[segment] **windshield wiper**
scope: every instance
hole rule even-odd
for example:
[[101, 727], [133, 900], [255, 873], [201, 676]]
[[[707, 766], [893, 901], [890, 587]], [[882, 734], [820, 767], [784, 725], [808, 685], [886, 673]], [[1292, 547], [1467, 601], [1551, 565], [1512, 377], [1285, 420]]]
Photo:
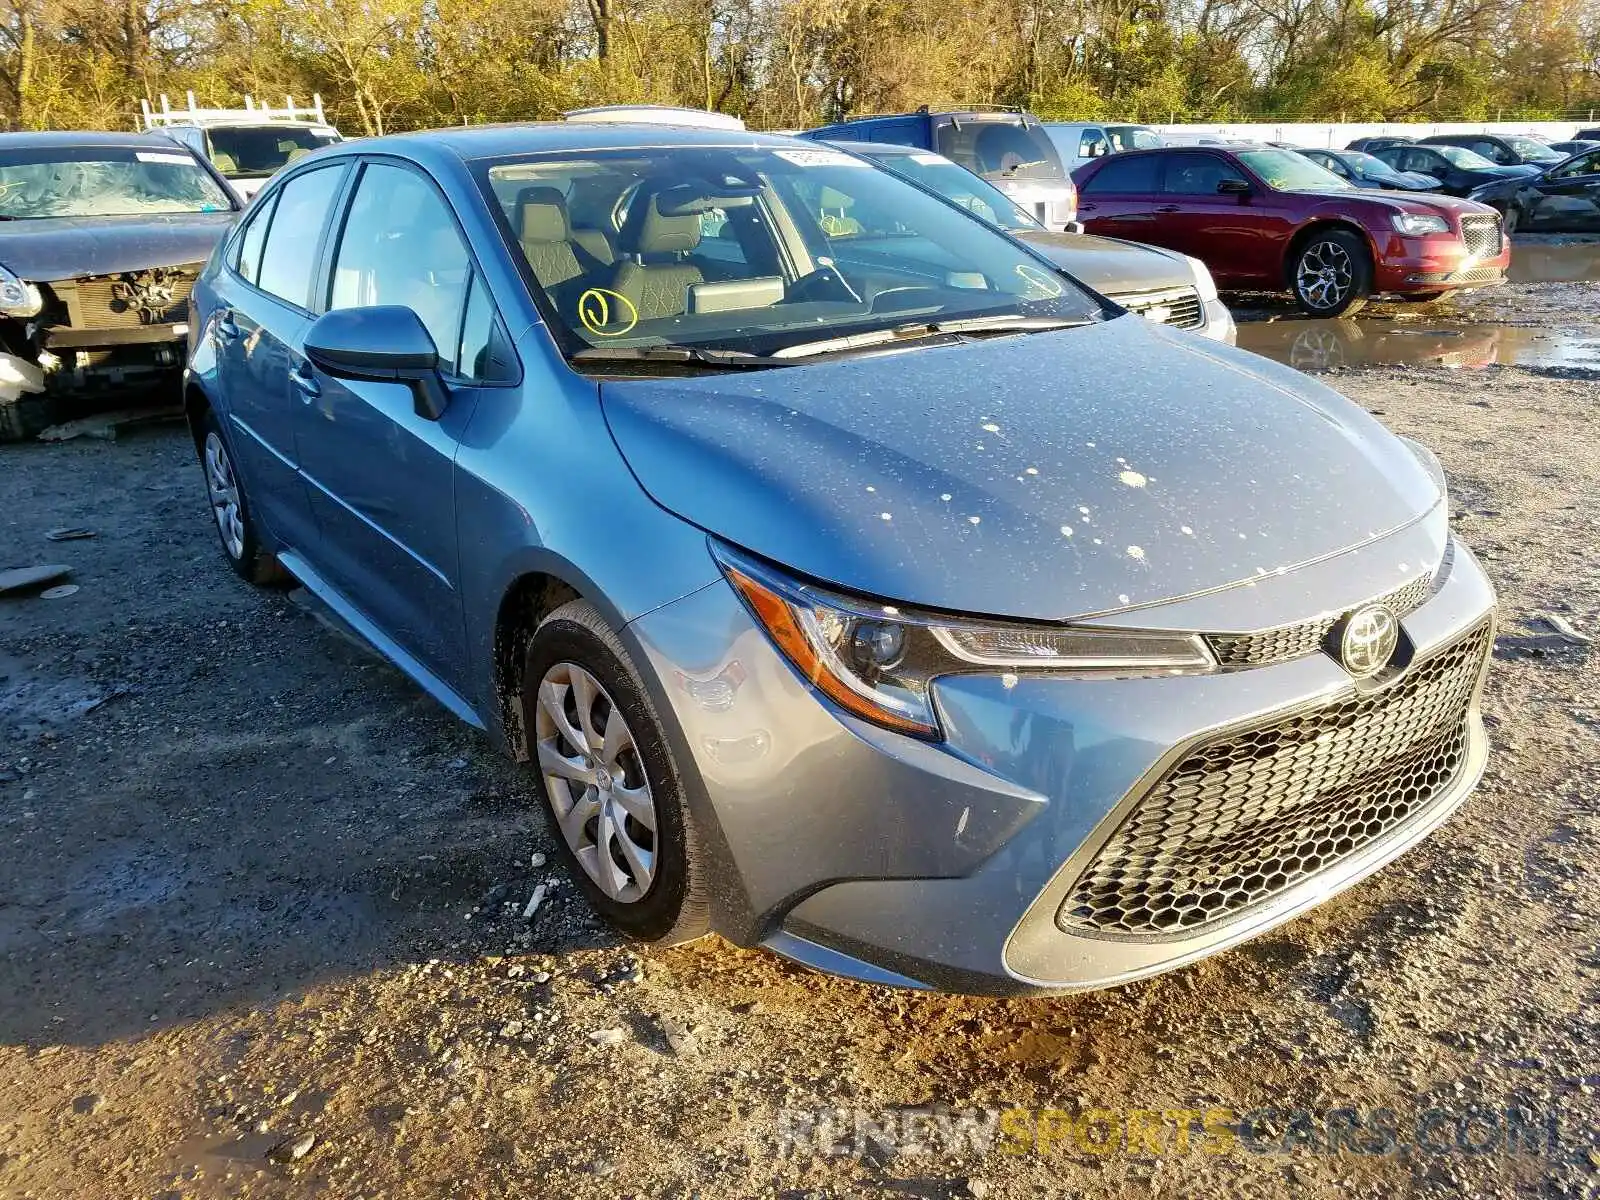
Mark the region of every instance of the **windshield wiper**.
[[1086, 325], [1089, 321], [1007, 314], [1002, 316], [979, 317], [923, 322], [783, 347], [772, 354], [773, 359], [782, 360], [853, 351], [941, 336], [1004, 333], [1044, 332]]
[[644, 347], [592, 347], [579, 350], [568, 356], [572, 362], [652, 362], [677, 363], [733, 370], [781, 367], [795, 365], [782, 359], [751, 354], [742, 351], [680, 346], [648, 346]]

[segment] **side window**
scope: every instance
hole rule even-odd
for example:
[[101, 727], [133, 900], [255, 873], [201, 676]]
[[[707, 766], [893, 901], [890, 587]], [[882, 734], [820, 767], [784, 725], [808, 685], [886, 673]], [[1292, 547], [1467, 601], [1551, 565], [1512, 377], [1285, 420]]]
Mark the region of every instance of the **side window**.
[[483, 383], [511, 382], [516, 373], [505, 352], [505, 338], [492, 297], [480, 277], [474, 274], [469, 283], [470, 292], [462, 323], [459, 350], [456, 354], [457, 374], [467, 380]]
[[443, 199], [423, 177], [409, 169], [374, 162], [363, 168], [336, 251], [329, 309], [397, 305], [412, 308], [427, 329], [446, 369], [456, 371], [460, 329], [471, 277], [469, 252]]
[[1109, 153], [1109, 146], [1102, 132], [1097, 129], [1085, 129], [1081, 135], [1078, 153], [1078, 158], [1093, 158], [1103, 156]]
[[1084, 194], [1120, 194], [1143, 195], [1156, 193], [1159, 164], [1159, 155], [1137, 155], [1125, 157], [1119, 156], [1106, 162], [1080, 190]]
[[1328, 156], [1317, 156], [1314, 161], [1328, 169], [1342, 178], [1350, 178], [1350, 171], [1341, 160]]
[[1427, 151], [1419, 150], [1411, 150], [1405, 152], [1401, 158], [1400, 166], [1402, 170], [1429, 173], [1434, 170], [1438, 169], [1438, 162], [1433, 154]]
[[1496, 143], [1485, 141], [1478, 141], [1470, 145], [1470, 149], [1493, 162], [1504, 164], [1510, 162], [1512, 157], [1510, 153]]
[[1227, 161], [1214, 155], [1184, 153], [1168, 157], [1163, 189], [1164, 193], [1197, 196], [1216, 196], [1221, 181], [1231, 179], [1246, 182], [1244, 176]]
[[230, 265], [245, 279], [252, 284], [257, 283], [263, 247], [277, 199], [275, 194], [271, 199], [256, 208], [247, 218], [240, 235], [236, 240]]
[[1552, 178], [1574, 178], [1587, 176], [1600, 173], [1600, 150], [1575, 158], [1563, 167], [1552, 173]]
[[299, 307], [308, 307], [318, 247], [329, 212], [345, 173], [341, 165], [308, 172], [291, 180], [279, 190], [256, 282], [261, 289]]

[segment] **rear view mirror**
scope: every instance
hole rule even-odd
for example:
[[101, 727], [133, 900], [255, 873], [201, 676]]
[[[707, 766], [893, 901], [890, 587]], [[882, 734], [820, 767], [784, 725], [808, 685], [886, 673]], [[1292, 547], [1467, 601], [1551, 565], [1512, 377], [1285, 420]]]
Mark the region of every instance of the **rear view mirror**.
[[1246, 196], [1250, 194], [1252, 189], [1246, 181], [1239, 179], [1226, 178], [1219, 181], [1216, 189], [1219, 194], [1225, 195]]
[[323, 373], [339, 378], [408, 384], [413, 394], [416, 414], [430, 420], [438, 420], [443, 414], [448, 400], [439, 372], [439, 358], [433, 339], [413, 309], [394, 305], [334, 310], [321, 316], [307, 331], [304, 348], [306, 356]]

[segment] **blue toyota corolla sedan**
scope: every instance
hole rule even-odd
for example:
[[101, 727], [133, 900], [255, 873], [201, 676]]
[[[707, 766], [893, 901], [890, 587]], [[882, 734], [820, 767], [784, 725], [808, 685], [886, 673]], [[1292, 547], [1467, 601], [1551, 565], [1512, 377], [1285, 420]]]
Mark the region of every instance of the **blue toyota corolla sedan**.
[[1113, 985], [1190, 961], [1276, 925], [1380, 867], [1439, 824], [1475, 786], [1487, 753], [1477, 702], [1493, 634], [1494, 594], [1472, 554], [1452, 537], [1440, 464], [1325, 386], [1253, 355], [1128, 314], [959, 207], [835, 148], [736, 130], [578, 122], [423, 133], [349, 143], [305, 157], [270, 182], [196, 283], [185, 399], [225, 557], [251, 581], [298, 580], [448, 709], [523, 761], [586, 897], [625, 934], [670, 943], [714, 931], [828, 971], [894, 985], [1010, 994]]

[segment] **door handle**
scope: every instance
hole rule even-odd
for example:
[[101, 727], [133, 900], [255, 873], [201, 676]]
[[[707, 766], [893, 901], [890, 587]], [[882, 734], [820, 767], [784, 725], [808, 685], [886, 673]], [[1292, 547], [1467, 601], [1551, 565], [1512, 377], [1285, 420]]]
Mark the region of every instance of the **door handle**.
[[1160, 213], [1172, 213], [1180, 211], [1180, 205], [1176, 204], [1168, 204], [1157, 206], [1154, 211]]
[[321, 388], [314, 377], [309, 373], [309, 364], [304, 367], [298, 366], [291, 370], [289, 374], [290, 383], [300, 394], [302, 400], [308, 404], [320, 396]]
[[1088, 203], [1086, 204], [1080, 203], [1078, 207], [1078, 212], [1086, 212], [1095, 211], [1098, 206], [1096, 203]]
[[224, 310], [217, 318], [213, 326], [214, 333], [221, 342], [228, 343], [238, 340], [242, 333], [234, 322], [232, 312]]

